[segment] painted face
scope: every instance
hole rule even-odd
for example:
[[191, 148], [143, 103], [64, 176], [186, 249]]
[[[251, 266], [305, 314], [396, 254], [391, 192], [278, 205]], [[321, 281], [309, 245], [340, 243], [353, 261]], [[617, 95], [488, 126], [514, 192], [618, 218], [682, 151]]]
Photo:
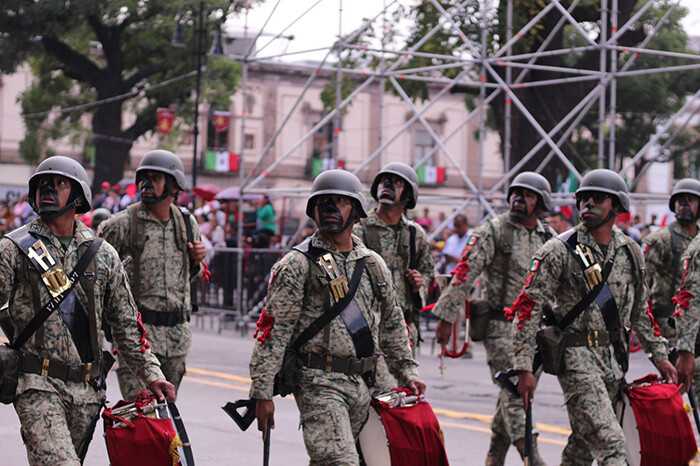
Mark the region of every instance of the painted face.
[[517, 218], [523, 219], [531, 216], [537, 208], [538, 195], [535, 192], [525, 188], [519, 188], [519, 187], [512, 190], [509, 201], [511, 214]]
[[62, 209], [71, 201], [72, 184], [70, 179], [60, 175], [47, 175], [41, 177], [38, 181], [35, 202], [38, 207], [40, 216], [46, 218], [54, 218], [63, 214]]
[[595, 191], [584, 191], [576, 194], [577, 203], [580, 210], [580, 219], [585, 226], [590, 229], [594, 229], [599, 227], [606, 223], [615, 216], [612, 197], [607, 193]]
[[386, 174], [382, 176], [378, 185], [378, 191], [377, 196], [381, 204], [396, 204], [400, 202], [404, 191], [405, 183], [404, 179], [398, 176], [390, 174]]
[[315, 220], [321, 232], [334, 235], [343, 232], [349, 225], [349, 221], [353, 207], [351, 199], [345, 196], [337, 195], [325, 195], [318, 198], [315, 205]]
[[138, 173], [137, 180], [138, 186], [142, 201], [146, 204], [156, 204], [165, 197], [164, 193], [166, 188], [166, 177], [164, 173], [156, 171], [147, 170]]
[[674, 204], [676, 218], [681, 225], [687, 225], [691, 224], [697, 220], [698, 206], [700, 203], [700, 197], [687, 193], [683, 193], [676, 196]]

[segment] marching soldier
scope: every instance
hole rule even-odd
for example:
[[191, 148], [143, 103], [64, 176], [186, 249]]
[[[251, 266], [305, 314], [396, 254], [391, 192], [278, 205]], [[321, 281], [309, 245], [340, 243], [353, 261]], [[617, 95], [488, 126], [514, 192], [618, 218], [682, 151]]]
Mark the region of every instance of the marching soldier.
[[683, 253], [696, 235], [698, 230], [697, 222], [700, 217], [700, 181], [689, 178], [678, 181], [673, 187], [669, 203], [670, 210], [675, 213], [676, 220], [669, 225], [661, 228], [647, 236], [643, 241], [643, 249], [646, 263], [648, 280], [651, 284], [651, 310], [663, 336], [668, 339], [671, 346], [675, 346], [678, 330], [673, 315], [675, 308], [672, 299], [676, 294], [682, 278], [681, 259]]
[[[152, 349], [161, 364], [161, 368], [166, 377], [177, 389], [185, 373], [186, 358], [191, 346], [191, 332], [188, 324], [190, 317], [190, 282], [202, 274], [205, 250], [196, 221], [189, 213], [181, 211], [174, 203], [179, 192], [188, 188], [182, 162], [174, 153], [164, 150], [153, 150], [144, 156], [136, 172], [136, 182], [142, 199], [100, 224], [100, 235], [115, 247], [122, 259], [131, 256], [132, 260], [126, 267], [133, 294]], [[129, 366], [120, 358], [117, 373], [122, 395], [127, 400], [133, 399], [144, 388]]]
[[[487, 332], [484, 340], [489, 368], [493, 377], [496, 373], [512, 367], [512, 348], [510, 325], [504, 314], [504, 307], [513, 302], [521, 288], [529, 267], [532, 256], [552, 235], [549, 229], [538, 220], [539, 215], [551, 209], [551, 189], [548, 181], [542, 176], [533, 172], [524, 172], [515, 177], [508, 190], [509, 211], [488, 221], [474, 231], [467, 242], [462, 258], [453, 272], [451, 283], [443, 292], [433, 310], [434, 314], [440, 318], [436, 330], [438, 343], [446, 344], [449, 339], [451, 328], [470, 293], [475, 279], [483, 273], [484, 295], [489, 307]], [[525, 453], [525, 418], [520, 400], [506, 389], [500, 389], [495, 415], [491, 424], [492, 434], [486, 465], [490, 466], [503, 465], [510, 443], [514, 444], [522, 458]], [[544, 464], [535, 447], [533, 465]]]
[[[376, 359], [375, 353], [381, 344], [389, 369], [402, 386], [408, 387], [416, 394], [425, 392], [425, 384], [418, 379], [417, 364], [412, 357], [402, 312], [396, 303], [396, 293], [391, 281], [391, 275], [381, 256], [365, 247], [359, 238], [352, 235], [352, 225], [366, 215], [361, 183], [352, 173], [341, 170], [327, 170], [314, 180], [306, 211], [319, 227], [313, 235], [291, 251], [273, 267], [266, 306], [258, 322], [257, 339], [250, 362], [251, 398], [257, 399], [256, 417], [264, 440], [268, 428], [274, 428], [274, 380], [288, 354], [294, 363], [299, 365], [298, 382], [293, 392], [299, 411], [306, 449], [313, 465], [339, 464], [360, 465], [355, 443], [368, 416], [370, 392]], [[317, 320], [325, 314], [330, 321]]]
[[[108, 244], [102, 243], [90, 229], [75, 219], [75, 214], [89, 211], [92, 197], [86, 172], [77, 162], [67, 157], [55, 156], [43, 161], [29, 181], [29, 202], [40, 218], [0, 239], [0, 302], [9, 302], [9, 307], [3, 308], [0, 320], [4, 332], [12, 342], [16, 342], [33, 320], [40, 324], [21, 347], [19, 381], [15, 394], [14, 406], [21, 424], [21, 433], [31, 465], [80, 465], [89, 444], [105, 398], [104, 378], [108, 369], [102, 356], [99, 330], [104, 319], [112, 327], [114, 339], [119, 345], [122, 356], [142, 382], [161, 400], [175, 398], [174, 386], [165, 381], [155, 357], [142, 343], [143, 329], [137, 321], [137, 312], [117, 252]], [[60, 300], [60, 307], [44, 320], [34, 320], [35, 315]], [[77, 275], [72, 286], [66, 274]]]
[[[512, 320], [514, 367], [519, 373], [518, 390], [526, 407], [533, 399], [536, 381], [532, 372], [536, 338], [544, 312], [548, 323], [563, 332], [562, 346], [548, 344], [543, 366], [554, 366], [563, 391], [572, 431], [562, 455], [562, 465], [590, 465], [594, 459], [601, 465], [626, 465], [625, 436], [613, 410], [627, 367], [626, 326], [631, 325], [645, 351], [649, 352], [663, 378], [675, 382], [677, 373], [667, 357], [667, 342], [655, 328], [653, 317], [646, 312], [647, 288], [644, 275], [644, 260], [641, 248], [613, 224], [618, 213], [629, 212], [629, 196], [627, 187], [621, 176], [610, 170], [596, 169], [585, 175], [575, 196], [582, 223], [549, 242], [535, 255], [523, 288], [508, 313]], [[544, 311], [547, 304], [552, 306], [551, 312]], [[538, 343], [552, 341], [538, 338]]]
[[403, 311], [405, 320], [410, 325], [410, 334], [414, 351], [419, 341], [419, 327], [420, 311], [423, 306], [423, 296], [433, 279], [435, 266], [431, 254], [431, 248], [424, 231], [420, 226], [406, 218], [404, 210], [415, 208], [418, 196], [418, 178], [414, 169], [403, 162], [390, 162], [375, 176], [371, 189], [372, 196], [379, 203], [378, 207], [354, 226], [353, 232], [362, 239], [367, 246], [382, 256], [391, 271], [399, 305]]

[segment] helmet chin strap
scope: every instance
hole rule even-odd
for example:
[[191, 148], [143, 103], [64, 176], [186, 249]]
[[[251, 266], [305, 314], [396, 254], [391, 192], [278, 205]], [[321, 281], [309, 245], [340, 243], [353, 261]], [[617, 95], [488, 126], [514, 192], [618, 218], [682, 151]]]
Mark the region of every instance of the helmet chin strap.
[[[172, 190], [172, 186], [174, 179], [170, 176], [166, 174], [166, 181], [164, 185], [163, 191], [160, 196], [152, 197], [145, 197], [141, 196], [141, 199], [144, 204], [150, 205], [154, 205], [160, 202], [170, 196], [176, 201], [179, 193], [176, 191], [173, 195]], [[144, 185], [143, 188], [145, 189], [149, 187], [155, 193], [154, 187], [150, 179], [147, 178], [143, 180]], [[138, 190], [142, 192], [142, 189]]]

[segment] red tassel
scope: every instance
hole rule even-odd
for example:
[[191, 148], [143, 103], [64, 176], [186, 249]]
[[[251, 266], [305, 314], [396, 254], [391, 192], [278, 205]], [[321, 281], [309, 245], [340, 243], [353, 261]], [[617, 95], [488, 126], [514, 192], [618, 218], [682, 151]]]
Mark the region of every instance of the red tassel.
[[451, 276], [456, 278], [456, 280], [452, 280], [452, 285], [454, 286], [460, 284], [465, 281], [467, 273], [469, 272], [470, 268], [468, 264], [465, 259], [461, 259], [456, 268], [451, 272]]
[[202, 261], [203, 271], [202, 275], [204, 279], [205, 279], [207, 283], [210, 283], [211, 272], [208, 267], [206, 263], [207, 262]]
[[147, 342], [147, 333], [145, 327], [143, 326], [141, 313], [139, 311], [138, 314], [137, 322], [142, 334], [140, 341], [141, 345], [141, 353], [145, 353], [146, 349], [150, 348], [150, 346]]
[[661, 336], [660, 328], [656, 322], [655, 321], [653, 314], [653, 306], [652, 302], [650, 298], [648, 298], [647, 303], [648, 305], [646, 311], [651, 321], [651, 325], [654, 330], [654, 335], [658, 337], [659, 336]]
[[[270, 333], [274, 323], [274, 317], [269, 315], [265, 313], [265, 309], [263, 309], [257, 322], [257, 327], [254, 336], [260, 343], [264, 344], [270, 336]], [[260, 336], [257, 335], [260, 333]]]
[[523, 289], [513, 304], [512, 307], [504, 309], [504, 313], [508, 320], [512, 322], [517, 313], [519, 317], [519, 322], [518, 329], [522, 329], [525, 321], [531, 319], [531, 314], [535, 306], [536, 302], [529, 297]]
[[[678, 307], [684, 310], [688, 310], [690, 303], [690, 299], [692, 298], [692, 294], [686, 290], [681, 286], [678, 296], [672, 298], [673, 303]], [[677, 316], [681, 314], [679, 310], [672, 315]]]

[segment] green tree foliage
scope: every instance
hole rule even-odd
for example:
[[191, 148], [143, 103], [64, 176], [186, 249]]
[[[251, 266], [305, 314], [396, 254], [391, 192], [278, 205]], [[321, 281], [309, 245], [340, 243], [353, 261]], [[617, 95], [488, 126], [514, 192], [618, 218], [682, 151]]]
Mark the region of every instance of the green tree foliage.
[[[170, 46], [178, 12], [184, 1], [159, 2], [139, 0], [82, 0], [60, 1], [36, 0], [0, 0], [0, 32], [1, 36], [0, 73], [11, 73], [28, 62], [35, 79], [20, 99], [27, 133], [20, 145], [21, 155], [31, 163], [53, 154], [52, 141], [68, 136], [74, 144], [85, 147], [87, 153], [94, 154], [95, 166], [94, 185], [106, 180], [113, 183], [121, 178], [133, 143], [139, 137], [155, 130], [158, 107], [173, 107], [180, 122], [192, 124], [195, 62], [193, 58], [194, 34], [197, 12], [183, 8], [183, 29], [188, 47]], [[213, 109], [226, 109], [239, 80], [240, 68], [235, 62], [209, 57], [206, 61], [206, 72], [202, 74], [202, 99]], [[203, 50], [207, 52], [222, 11], [232, 11], [231, 2], [220, 0], [208, 0], [206, 6], [211, 7]], [[87, 104], [72, 111], [58, 110]], [[133, 117], [123, 118], [128, 110]]]
[[[408, 15], [412, 20], [405, 43], [407, 48], [418, 44], [428, 33], [433, 34], [418, 50], [435, 56], [414, 55], [400, 68], [405, 69], [454, 63], [454, 58], [469, 59], [478, 55], [483, 45], [486, 57], [491, 57], [506, 44], [506, 0], [500, 0], [494, 10], [483, 9], [483, 0], [470, 0], [463, 4], [449, 0], [436, 1], [449, 13], [449, 21], [431, 1], [424, 0], [413, 4]], [[619, 77], [617, 91], [616, 157], [618, 161], [637, 152], [662, 123], [681, 107], [686, 97], [696, 91], [700, 76], [698, 70]], [[552, 128], [598, 84], [597, 80], [517, 89], [513, 92], [547, 132]], [[512, 54], [532, 54], [549, 42], [543, 50], [558, 50], [590, 44], [570, 23], [552, 34], [562, 15], [554, 8], [528, 30], [524, 31], [512, 49]], [[563, 152], [581, 170], [597, 166], [598, 110], [594, 105], [575, 131], [561, 146]], [[687, 35], [679, 23], [687, 10], [678, 7], [647, 46], [652, 49], [686, 53]], [[669, 0], [658, 0], [634, 26], [621, 35], [617, 44], [627, 47], [638, 46], [674, 2]], [[541, 138], [519, 110], [513, 105], [511, 151], [513, 164], [520, 160]], [[590, 70], [599, 70], [600, 55], [597, 49], [539, 57], [534, 64]], [[580, 0], [571, 13], [594, 42], [601, 42], [600, 0]], [[513, 35], [522, 28], [550, 2], [541, 0], [513, 0]], [[630, 70], [650, 69], [692, 63], [686, 59], [640, 54]], [[505, 96], [502, 94], [491, 102], [489, 120], [505, 141]], [[412, 99], [427, 100], [432, 93], [427, 82], [406, 80], [399, 83]], [[625, 24], [648, 0], [619, 0], [618, 27]], [[523, 82], [557, 79], [575, 75], [556, 70], [528, 69]], [[477, 61], [471, 65], [441, 69], [441, 76], [451, 78], [466, 69], [471, 82], [479, 83], [481, 65]], [[677, 138], [670, 152], [679, 153], [698, 148], [700, 143], [696, 133]], [[466, 93], [465, 102], [472, 109], [479, 92], [478, 84], [454, 89]], [[563, 166], [555, 162], [546, 167], [545, 174], [552, 180], [565, 172]], [[525, 168], [533, 170], [550, 150], [545, 146]], [[628, 52], [618, 52], [618, 70], [635, 55]], [[502, 79], [505, 75], [504, 67], [493, 66]], [[513, 80], [523, 68], [513, 67]], [[607, 23], [607, 37], [612, 36], [612, 25]], [[573, 2], [568, 0], [560, 2], [567, 9]], [[487, 75], [487, 82], [496, 82], [493, 76]], [[482, 43], [484, 25], [487, 33]], [[608, 55], [607, 70], [611, 66]]]

